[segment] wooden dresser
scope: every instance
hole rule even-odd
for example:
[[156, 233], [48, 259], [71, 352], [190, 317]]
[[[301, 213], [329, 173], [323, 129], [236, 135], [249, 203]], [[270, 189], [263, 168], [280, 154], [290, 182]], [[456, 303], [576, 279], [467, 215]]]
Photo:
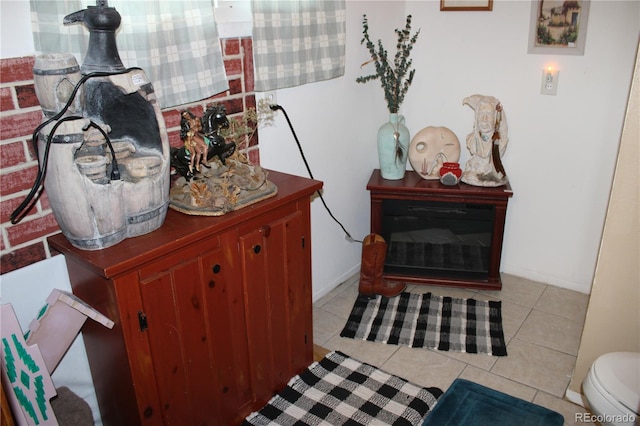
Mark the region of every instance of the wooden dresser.
[[295, 375], [313, 362], [310, 216], [310, 196], [322, 186], [321, 182], [270, 171], [269, 178], [279, 188], [276, 196], [240, 210], [217, 217], [188, 216], [170, 209], [162, 227], [149, 234], [129, 239], [102, 251], [85, 251], [74, 248], [61, 234], [49, 238], [49, 244], [65, 256], [73, 291], [79, 297], [116, 322], [112, 331], [89, 320], [82, 331], [104, 425], [166, 424], [185, 425], [231, 425], [240, 423], [246, 415], [262, 406]]

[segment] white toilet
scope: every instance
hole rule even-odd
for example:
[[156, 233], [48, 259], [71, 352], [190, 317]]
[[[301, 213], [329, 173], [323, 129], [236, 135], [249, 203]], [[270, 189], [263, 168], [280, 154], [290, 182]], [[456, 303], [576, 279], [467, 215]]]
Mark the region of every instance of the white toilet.
[[602, 355], [592, 365], [583, 383], [583, 391], [589, 406], [596, 417], [595, 420], [604, 425], [636, 425], [640, 420], [640, 353], [626, 352], [615, 352]]

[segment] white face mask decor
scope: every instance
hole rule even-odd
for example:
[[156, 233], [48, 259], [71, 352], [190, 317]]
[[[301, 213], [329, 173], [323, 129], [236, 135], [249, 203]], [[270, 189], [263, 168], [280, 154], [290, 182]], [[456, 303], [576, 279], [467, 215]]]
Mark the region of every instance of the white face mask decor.
[[445, 127], [437, 127], [429, 126], [419, 131], [413, 138], [410, 144], [408, 155], [410, 163], [414, 170], [424, 179], [440, 179], [440, 169], [445, 162], [458, 162], [460, 155], [460, 144], [456, 135], [449, 129]]

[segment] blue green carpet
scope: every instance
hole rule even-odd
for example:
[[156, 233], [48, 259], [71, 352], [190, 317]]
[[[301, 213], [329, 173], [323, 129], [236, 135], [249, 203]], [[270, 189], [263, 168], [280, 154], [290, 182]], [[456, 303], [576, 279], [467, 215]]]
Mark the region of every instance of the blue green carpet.
[[563, 415], [543, 407], [463, 379], [456, 379], [449, 389], [439, 398], [435, 408], [426, 416], [423, 426], [460, 426], [464, 425], [483, 426], [562, 426], [564, 422]]

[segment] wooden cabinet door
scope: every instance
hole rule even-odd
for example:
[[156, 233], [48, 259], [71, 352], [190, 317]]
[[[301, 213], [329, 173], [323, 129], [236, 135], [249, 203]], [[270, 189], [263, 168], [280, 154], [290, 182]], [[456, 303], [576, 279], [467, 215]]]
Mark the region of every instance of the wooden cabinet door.
[[202, 425], [229, 425], [237, 422], [243, 407], [249, 406], [253, 398], [249, 382], [246, 331], [242, 293], [234, 271], [233, 260], [237, 251], [237, 240], [208, 251], [202, 245], [165, 258], [140, 271], [140, 288], [143, 308], [142, 313], [146, 324], [157, 389], [162, 413], [158, 413], [157, 421], [169, 425], [197, 424]]
[[310, 278], [305, 256], [310, 256], [308, 229], [300, 210], [286, 214], [273, 214], [273, 220], [253, 229], [245, 229], [239, 237], [242, 267], [241, 272], [244, 291], [250, 359], [252, 387], [256, 393], [257, 402], [265, 403], [273, 394], [275, 390], [283, 388], [290, 378], [309, 365], [312, 344]]

